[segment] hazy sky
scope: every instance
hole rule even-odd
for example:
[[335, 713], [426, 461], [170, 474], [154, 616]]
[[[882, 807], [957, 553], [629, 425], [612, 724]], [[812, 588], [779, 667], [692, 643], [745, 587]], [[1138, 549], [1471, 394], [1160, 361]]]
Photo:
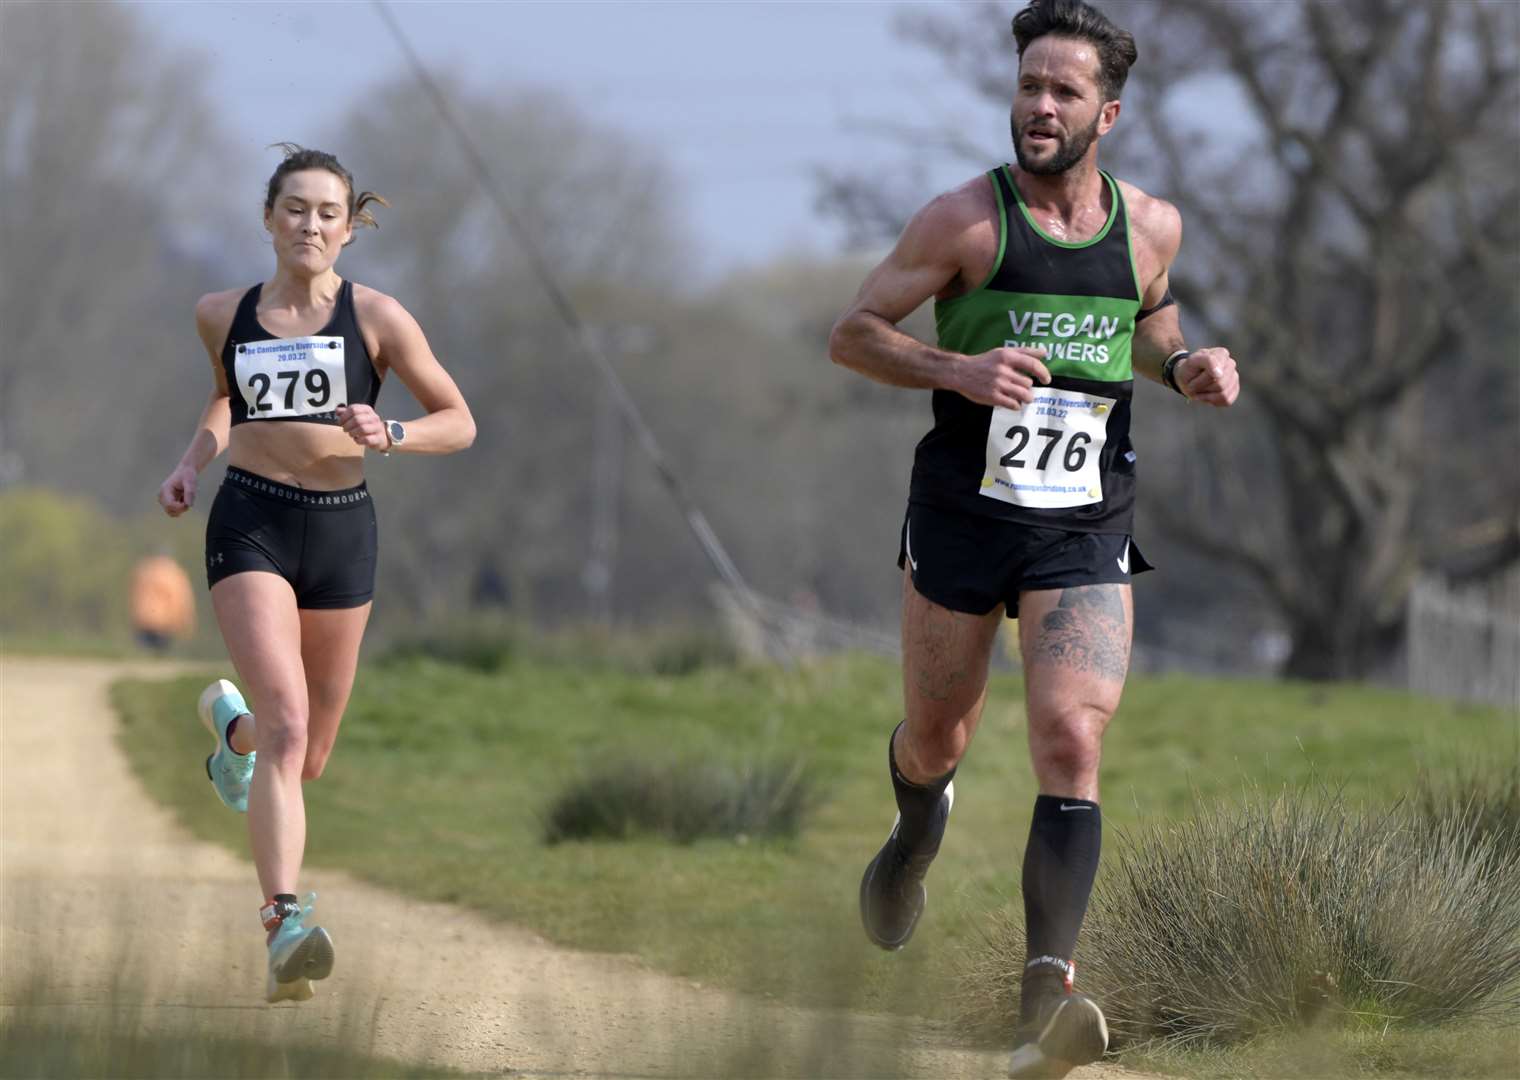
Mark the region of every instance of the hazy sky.
[[[431, 70], [459, 75], [476, 87], [523, 84], [556, 88], [580, 104], [589, 115], [658, 147], [678, 181], [709, 271], [721, 271], [793, 250], [832, 252], [840, 231], [813, 211], [812, 169], [823, 164], [880, 171], [904, 160], [899, 145], [863, 128], [868, 119], [928, 123], [959, 116], [965, 134], [999, 151], [1006, 138], [1006, 112], [979, 102], [943, 74], [937, 59], [893, 33], [893, 19], [905, 6], [881, 2], [837, 3], [419, 2], [392, 4], [394, 14]], [[171, 42], [201, 51], [208, 58], [212, 92], [233, 140], [254, 154], [273, 141], [329, 131], [338, 114], [369, 86], [396, 73], [405, 61], [371, 3], [139, 2], [152, 28]], [[930, 159], [921, 163], [936, 186], [949, 186], [976, 172], [964, 163]]]

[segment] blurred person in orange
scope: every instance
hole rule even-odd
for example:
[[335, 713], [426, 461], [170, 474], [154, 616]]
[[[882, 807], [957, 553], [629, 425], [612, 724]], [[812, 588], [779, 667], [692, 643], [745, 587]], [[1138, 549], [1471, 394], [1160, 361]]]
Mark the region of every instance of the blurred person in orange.
[[[368, 205], [389, 205], [373, 192], [356, 192], [352, 175], [331, 154], [282, 143], [286, 156], [267, 182], [262, 215], [275, 255], [274, 274], [262, 284], [207, 294], [196, 305], [197, 332], [212, 364], [213, 386], [189, 446], [158, 491], [160, 506], [175, 518], [195, 503], [199, 473], [225, 449], [230, 461], [207, 518], [206, 566], [213, 610], [233, 664], [257, 709], [256, 717], [233, 682], [220, 678], [201, 693], [198, 714], [217, 742], [204, 768], [223, 803], [248, 814], [251, 848], [264, 901], [259, 913], [268, 946], [267, 1002], [312, 998], [311, 982], [329, 976], [335, 959], [331, 935], [312, 919], [313, 893], [301, 902], [296, 887], [307, 836], [302, 785], [322, 776], [350, 695], [373, 598], [378, 550], [377, 520], [363, 470], [367, 453], [447, 454], [467, 448], [476, 428], [462, 392], [435, 357], [417, 321], [392, 297], [340, 277], [333, 267], [357, 226], [376, 225]], [[394, 374], [426, 412], [406, 422], [380, 417], [375, 408], [382, 382]]]
[[130, 586], [130, 613], [136, 639], [144, 648], [157, 653], [166, 653], [174, 640], [186, 638], [193, 632], [195, 624], [195, 604], [191, 585], [187, 574], [176, 561], [165, 552], [142, 558], [133, 568]]

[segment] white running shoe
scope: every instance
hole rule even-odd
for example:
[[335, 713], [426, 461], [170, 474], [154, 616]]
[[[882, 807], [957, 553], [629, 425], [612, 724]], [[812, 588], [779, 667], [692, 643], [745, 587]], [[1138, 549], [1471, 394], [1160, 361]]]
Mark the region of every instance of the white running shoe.
[[1012, 1052], [1008, 1075], [1012, 1078], [1040, 1078], [1044, 1080], [1058, 1080], [1075, 1068], [1099, 1060], [1107, 1049], [1109, 1036], [1105, 1017], [1096, 1002], [1085, 994], [1073, 992], [1061, 995], [1040, 1018], [1038, 1031]]

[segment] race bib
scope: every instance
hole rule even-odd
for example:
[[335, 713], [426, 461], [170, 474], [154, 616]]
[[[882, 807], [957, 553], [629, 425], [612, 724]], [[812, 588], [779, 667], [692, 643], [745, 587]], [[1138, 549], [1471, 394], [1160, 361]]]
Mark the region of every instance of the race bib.
[[1073, 391], [1036, 386], [1032, 403], [1019, 410], [994, 406], [986, 444], [985, 469], [979, 494], [1015, 505], [1034, 508], [1069, 508], [1102, 502], [1100, 455], [1106, 441], [1106, 425], [1117, 399]]
[[344, 339], [340, 336], [312, 336], [286, 339], [274, 339], [238, 344], [234, 364], [238, 390], [246, 404], [248, 419], [277, 419], [327, 414], [346, 404], [347, 386]]

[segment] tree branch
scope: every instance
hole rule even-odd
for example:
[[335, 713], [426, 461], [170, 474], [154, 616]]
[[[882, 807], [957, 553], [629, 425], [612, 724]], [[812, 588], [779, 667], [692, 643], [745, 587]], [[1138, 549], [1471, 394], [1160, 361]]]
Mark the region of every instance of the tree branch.
[[1165, 501], [1155, 499], [1150, 508], [1150, 514], [1162, 532], [1175, 542], [1209, 558], [1244, 569], [1260, 582], [1284, 611], [1298, 618], [1309, 618], [1313, 615], [1302, 602], [1302, 593], [1280, 559], [1274, 559], [1268, 551], [1240, 535], [1233, 539], [1228, 539], [1210, 531], [1193, 518], [1177, 514]]
[[1425, 563], [1436, 567], [1452, 582], [1471, 582], [1490, 577], [1505, 570], [1520, 561], [1520, 507], [1504, 515], [1497, 514], [1482, 521], [1451, 530], [1425, 549]]
[[854, 130], [867, 134], [895, 140], [902, 145], [915, 147], [917, 153], [940, 151], [963, 159], [979, 168], [985, 165], [988, 157], [988, 149], [966, 138], [957, 130], [939, 126], [922, 126], [899, 121], [864, 117], [845, 117], [844, 124]]

